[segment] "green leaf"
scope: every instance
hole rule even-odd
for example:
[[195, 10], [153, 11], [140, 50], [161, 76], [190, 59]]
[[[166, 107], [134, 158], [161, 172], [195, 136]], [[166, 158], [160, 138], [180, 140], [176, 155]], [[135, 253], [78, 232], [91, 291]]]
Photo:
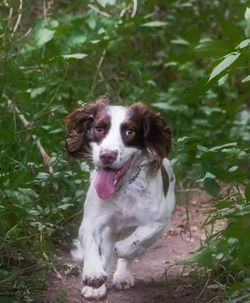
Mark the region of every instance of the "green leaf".
[[14, 225], [6, 234], [6, 238], [9, 239], [16, 239], [20, 233], [21, 229], [19, 228], [18, 224]]
[[38, 47], [40, 47], [47, 43], [48, 42], [52, 39], [53, 39], [55, 32], [54, 30], [50, 30], [46, 28], [42, 28], [38, 30], [36, 34], [36, 42]]
[[227, 110], [227, 114], [231, 117], [233, 117], [233, 116], [240, 107], [243, 102], [245, 102], [250, 95], [250, 90], [249, 88], [246, 92], [240, 95], [237, 96], [239, 97], [235, 100], [234, 101]]
[[73, 35], [69, 38], [69, 42], [72, 47], [74, 47], [82, 44], [87, 40], [87, 36], [84, 34], [80, 32], [81, 33], [77, 33], [71, 34]]
[[250, 37], [250, 8], [247, 7], [244, 15], [247, 25], [245, 31], [246, 37]]
[[44, 63], [52, 63], [59, 62], [63, 60], [64, 61], [69, 61], [69, 62], [73, 61], [80, 60], [88, 56], [87, 54], [83, 53], [76, 53], [72, 54], [67, 54], [58, 56], [48, 57], [44, 59], [43, 60]]
[[116, 2], [116, 0], [97, 0], [97, 1], [101, 6], [105, 8], [107, 4], [108, 5], [114, 5]]
[[208, 148], [204, 146], [202, 146], [198, 144], [197, 146], [197, 150], [199, 150], [203, 152], [208, 152]]
[[220, 86], [224, 85], [228, 78], [229, 74], [228, 73], [226, 74], [218, 80], [218, 86]]
[[37, 176], [36, 177], [37, 180], [39, 181], [44, 180], [48, 180], [50, 178], [50, 174], [48, 173], [43, 172], [39, 172]]
[[63, 132], [65, 130], [62, 128], [57, 128], [59, 129], [56, 129], [49, 131], [48, 135], [49, 134], [55, 134]]
[[190, 88], [185, 95], [181, 101], [183, 103], [188, 103], [192, 101], [198, 101], [197, 99], [202, 95], [212, 86], [212, 82], [208, 82], [207, 79], [208, 78], [205, 78], [199, 81]]
[[250, 8], [248, 7], [247, 6], [244, 16], [246, 20], [250, 20]]
[[46, 89], [45, 87], [37, 87], [39, 88], [29, 89], [27, 90], [28, 94], [29, 92], [32, 99], [33, 99], [37, 97], [39, 95], [43, 93]]
[[43, 242], [36, 240], [33, 243], [33, 247], [38, 251], [42, 252], [46, 251], [50, 252], [54, 252], [54, 244], [53, 246], [52, 242], [46, 241]]
[[82, 53], [76, 53], [74, 54], [63, 55], [61, 56], [64, 60], [75, 59], [82, 59], [87, 56], [89, 55]]
[[166, 26], [167, 24], [167, 22], [159, 21], [152, 21], [150, 22], [144, 23], [140, 26], [145, 27], [159, 27]]
[[172, 44], [182, 45], [186, 46], [190, 45], [189, 41], [186, 40], [182, 38], [177, 38], [179, 39], [174, 39], [170, 41]]
[[194, 49], [197, 54], [197, 55], [207, 57], [220, 57], [232, 51], [233, 50], [235, 45], [230, 41], [217, 40], [213, 40], [206, 38], [205, 38], [200, 41], [200, 42]]
[[185, 35], [185, 39], [189, 41], [191, 43], [198, 43], [200, 39], [201, 35], [201, 31], [199, 27], [196, 25], [193, 26], [187, 31]]
[[236, 46], [236, 49], [242, 49], [250, 46], [250, 39], [246, 39], [242, 41], [241, 42], [240, 44]]
[[9, 214], [14, 214], [19, 216], [20, 217], [25, 217], [27, 213], [26, 209], [21, 205], [16, 204], [12, 207], [8, 207], [10, 208], [5, 209], [5, 212]]
[[96, 21], [97, 21], [95, 17], [92, 15], [90, 15], [88, 19], [86, 21], [88, 25], [91, 29], [95, 29], [96, 27]]
[[246, 37], [250, 38], [250, 8], [248, 7], [246, 8], [245, 17], [247, 24], [245, 31]]
[[233, 142], [231, 143], [227, 143], [222, 145], [216, 146], [212, 148], [209, 149], [209, 151], [216, 151], [224, 148], [229, 147], [237, 146], [238, 144], [237, 142]]
[[216, 181], [214, 179], [210, 178], [206, 178], [203, 183], [204, 188], [209, 194], [213, 196], [217, 196], [218, 195], [220, 191], [220, 187]]
[[244, 83], [250, 81], [250, 75], [246, 76], [242, 81], [242, 83]]
[[39, 196], [33, 189], [29, 188], [18, 188], [19, 192], [22, 193], [24, 199], [28, 201], [31, 201], [39, 197]]
[[203, 164], [198, 163], [194, 163], [192, 166], [192, 170], [188, 173], [189, 178], [190, 178], [195, 181], [201, 179], [205, 176], [206, 172], [205, 168], [201, 165]]
[[181, 137], [177, 139], [177, 143], [185, 141], [189, 139], [190, 139], [190, 137], [184, 136], [182, 137]]
[[230, 40], [234, 41], [238, 41], [242, 38], [242, 34], [240, 30], [239, 30], [237, 26], [236, 26], [231, 22], [227, 20], [220, 20], [218, 22], [223, 32]]
[[209, 77], [208, 83], [210, 81], [221, 73], [229, 67], [239, 58], [240, 54], [241, 53], [235, 52], [230, 54], [229, 54], [226, 56], [224, 58], [212, 71]]
[[74, 206], [75, 205], [68, 203], [70, 204], [64, 204], [57, 207], [60, 209], [65, 210], [69, 208], [70, 207]]
[[197, 252], [192, 256], [188, 259], [191, 261], [197, 262], [199, 264], [205, 267], [212, 268], [213, 266], [213, 261], [212, 252], [209, 248], [205, 248], [198, 252]]
[[[228, 291], [229, 294], [235, 293], [234, 292], [245, 288], [250, 287], [250, 278], [247, 278], [242, 281], [244, 282], [240, 282], [238, 281], [232, 285], [230, 289]], [[244, 301], [245, 303], [248, 301]]]

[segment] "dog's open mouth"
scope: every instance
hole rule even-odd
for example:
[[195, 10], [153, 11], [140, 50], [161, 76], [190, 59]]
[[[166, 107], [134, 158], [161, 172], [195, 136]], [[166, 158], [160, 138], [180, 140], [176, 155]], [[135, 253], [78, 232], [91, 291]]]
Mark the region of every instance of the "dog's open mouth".
[[114, 193], [122, 178], [125, 174], [129, 168], [132, 161], [134, 157], [131, 157], [120, 169], [102, 168], [98, 171], [98, 174], [95, 180], [94, 186], [99, 197], [99, 198], [104, 200], [107, 199]]

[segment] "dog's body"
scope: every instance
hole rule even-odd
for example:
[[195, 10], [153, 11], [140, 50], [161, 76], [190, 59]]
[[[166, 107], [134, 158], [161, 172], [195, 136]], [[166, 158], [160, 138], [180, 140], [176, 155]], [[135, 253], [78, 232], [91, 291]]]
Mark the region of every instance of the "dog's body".
[[111, 269], [112, 255], [118, 256], [117, 268], [113, 277], [113, 283], [116, 287], [125, 289], [134, 285], [134, 279], [130, 270], [131, 260], [144, 252], [146, 248], [150, 246], [161, 233], [169, 223], [175, 202], [174, 188], [175, 178], [169, 161], [165, 158], [170, 149], [171, 137], [169, 128], [162, 117], [154, 113], [141, 103], [137, 103], [131, 107], [109, 106], [105, 100], [101, 99], [95, 103], [83, 106], [67, 117], [66, 122], [69, 132], [74, 132], [76, 136], [67, 140], [67, 149], [72, 156], [81, 157], [92, 157], [96, 169], [91, 175], [91, 181], [84, 208], [84, 216], [79, 231], [79, 238], [75, 242], [75, 248], [72, 253], [75, 259], [83, 260], [83, 281], [85, 285], [81, 291], [86, 298], [99, 299], [106, 295], [106, 281]]

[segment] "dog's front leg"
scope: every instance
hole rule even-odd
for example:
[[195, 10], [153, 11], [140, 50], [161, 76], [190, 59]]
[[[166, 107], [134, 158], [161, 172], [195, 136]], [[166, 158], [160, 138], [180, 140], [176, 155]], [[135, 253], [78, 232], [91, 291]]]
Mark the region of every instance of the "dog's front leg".
[[107, 279], [107, 274], [103, 264], [102, 259], [100, 253], [101, 242], [102, 226], [99, 222], [86, 220], [82, 225], [79, 232], [80, 239], [83, 243], [85, 253], [83, 265], [83, 273], [82, 278], [85, 285], [82, 289], [82, 293], [86, 298], [91, 299], [100, 299], [106, 295], [106, 287], [105, 283]]
[[138, 226], [132, 234], [126, 238], [120, 241], [119, 241], [115, 244], [114, 251], [117, 257], [119, 258], [132, 259], [137, 256], [142, 254], [145, 250], [145, 249], [151, 245], [160, 233], [164, 228], [165, 227], [165, 223], [159, 222], [155, 222], [150, 224], [139, 226]]

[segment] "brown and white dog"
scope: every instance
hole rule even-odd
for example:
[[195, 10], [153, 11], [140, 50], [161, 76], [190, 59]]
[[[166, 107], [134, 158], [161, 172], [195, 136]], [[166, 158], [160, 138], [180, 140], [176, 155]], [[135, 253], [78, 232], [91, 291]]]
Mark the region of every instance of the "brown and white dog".
[[104, 97], [91, 104], [86, 104], [67, 116], [66, 123], [69, 134], [67, 141], [67, 151], [72, 157], [81, 158], [92, 158], [95, 169], [91, 174], [90, 185], [84, 206], [84, 215], [79, 231], [78, 239], [74, 242], [75, 248], [72, 252], [74, 259], [83, 261], [83, 273], [82, 277], [84, 285], [82, 292], [87, 299], [100, 299], [106, 295], [106, 282], [111, 270], [111, 262], [113, 254], [118, 258], [117, 267], [113, 277], [113, 284], [120, 289], [126, 289], [134, 286], [134, 278], [130, 270], [131, 261], [137, 256], [142, 254], [155, 240], [169, 223], [175, 203], [175, 196], [174, 192], [175, 178], [170, 163], [166, 157], [170, 151], [171, 143], [171, 133], [169, 127], [164, 119], [140, 102], [128, 107], [120, 106], [110, 106]]

